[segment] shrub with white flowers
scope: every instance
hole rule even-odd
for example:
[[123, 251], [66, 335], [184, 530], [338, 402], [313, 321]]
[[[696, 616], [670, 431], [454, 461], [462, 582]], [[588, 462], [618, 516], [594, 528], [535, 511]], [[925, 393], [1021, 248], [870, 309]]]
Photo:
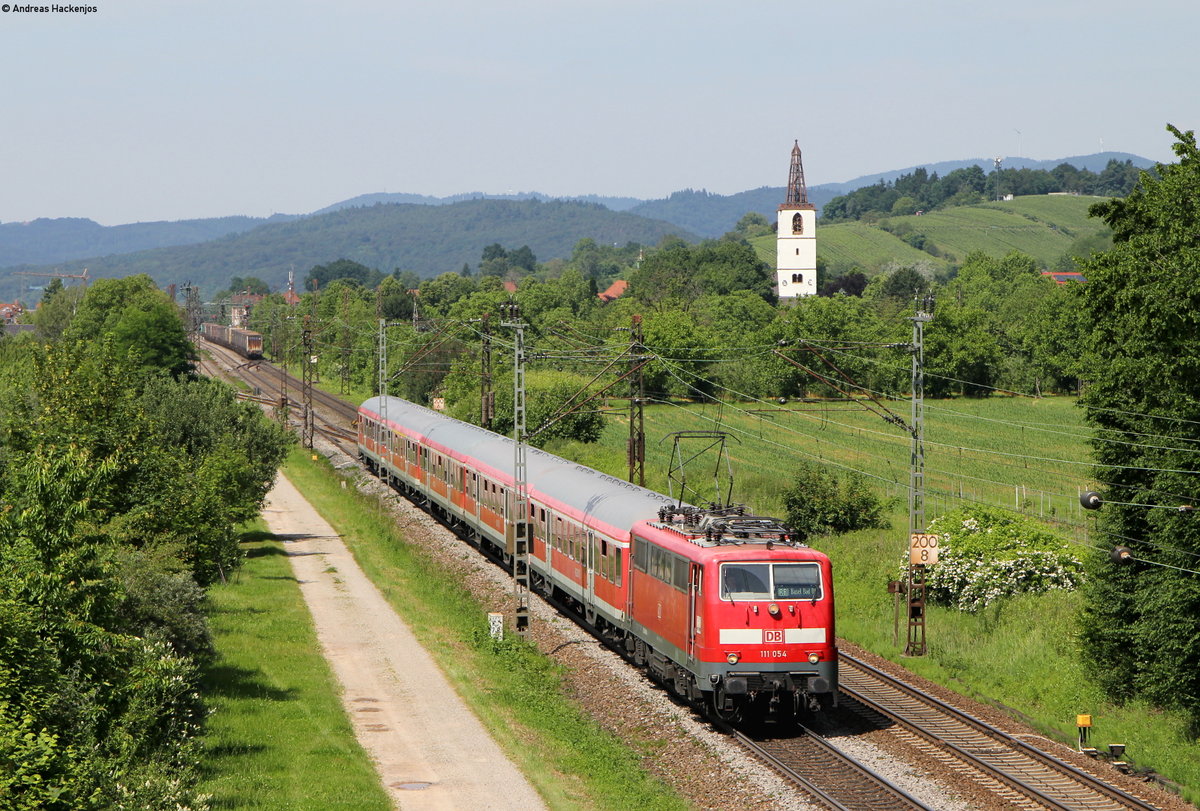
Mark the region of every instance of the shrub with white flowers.
[[1003, 510], [970, 505], [940, 517], [929, 523], [929, 531], [939, 535], [939, 562], [928, 567], [926, 575], [926, 599], [932, 603], [951, 606], [966, 612], [976, 612], [1003, 597], [1026, 593], [1040, 593], [1058, 589], [1073, 590], [1081, 583], [1083, 566], [1066, 541], [1032, 520]]

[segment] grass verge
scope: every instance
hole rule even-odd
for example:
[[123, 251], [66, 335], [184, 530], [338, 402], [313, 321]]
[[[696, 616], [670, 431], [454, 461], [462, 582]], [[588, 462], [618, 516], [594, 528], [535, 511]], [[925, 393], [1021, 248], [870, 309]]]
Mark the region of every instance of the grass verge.
[[1103, 751], [1108, 743], [1124, 743], [1127, 747], [1124, 759], [1139, 768], [1150, 769], [1180, 785], [1184, 798], [1193, 803], [1200, 801], [1200, 744], [1190, 732], [1184, 713], [1167, 712], [1136, 702], [1121, 707], [1106, 700], [1080, 656], [1077, 622], [1082, 602], [1077, 593], [1057, 592], [1002, 600], [974, 615], [938, 606], [928, 607], [926, 657], [903, 657], [906, 626], [901, 616], [898, 645], [893, 643], [893, 597], [886, 593], [886, 581], [899, 573], [907, 515], [894, 513], [891, 530], [866, 530], [816, 542], [834, 560], [839, 635], [950, 689], [1000, 708], [1050, 738], [1074, 745], [1076, 736], [1075, 715], [1093, 714], [1092, 744]]
[[[1102, 749], [1110, 742], [1127, 744], [1126, 760], [1182, 785], [1185, 798], [1200, 804], [1200, 745], [1184, 714], [1159, 710], [1137, 702], [1121, 707], [1105, 700], [1081, 655], [1077, 621], [1082, 602], [1077, 594], [1056, 593], [1005, 600], [976, 615], [931, 605], [927, 613], [928, 656], [903, 658], [905, 624], [900, 625], [900, 645], [893, 644], [893, 597], [886, 593], [886, 581], [899, 575], [908, 518], [903, 508], [896, 508], [890, 530], [871, 530], [815, 540], [812, 544], [832, 557], [837, 592], [838, 635], [951, 689], [999, 707], [1057, 741], [1074, 742], [1076, 713], [1093, 714], [1092, 743]], [[1087, 486], [1077, 466], [1051, 464], [1051, 459], [1087, 461], [1089, 433], [1073, 398], [994, 398], [927, 401], [926, 516], [930, 518], [973, 501], [1007, 508], [1047, 521], [1082, 554], [1091, 554], [1074, 485]], [[769, 418], [711, 404], [647, 408], [647, 484], [665, 493], [670, 444], [657, 440], [671, 430], [721, 427], [740, 439], [730, 452], [738, 477], [734, 497], [761, 513], [782, 513], [782, 492], [792, 481], [786, 473], [786, 459], [825, 460], [866, 472], [880, 495], [903, 499], [908, 472], [909, 439], [879, 430], [880, 419], [862, 409], [840, 410], [837, 404], [793, 404]], [[611, 419], [599, 443], [558, 442], [547, 450], [624, 478], [626, 427]]]
[[219, 657], [205, 675], [203, 689], [211, 711], [205, 738], [201, 790], [211, 795], [213, 809], [287, 808], [297, 811], [337, 808], [390, 809], [391, 805], [366, 754], [358, 744], [339, 699], [340, 689], [322, 654], [308, 612], [280, 542], [259, 528], [246, 534], [243, 547], [248, 558], [231, 583], [210, 587], [208, 614]]
[[558, 666], [530, 646], [511, 637], [495, 643], [486, 633], [486, 611], [463, 586], [419, 545], [409, 544], [395, 531], [374, 500], [342, 486], [343, 479], [323, 460], [314, 463], [306, 453], [294, 450], [284, 470], [287, 476], [343, 538], [362, 568], [434, 657], [455, 688], [536, 788], [550, 808], [558, 809], [683, 809], [689, 807], [673, 791], [642, 767], [641, 758], [651, 754], [649, 742], [625, 742], [603, 730], [566, 696]]

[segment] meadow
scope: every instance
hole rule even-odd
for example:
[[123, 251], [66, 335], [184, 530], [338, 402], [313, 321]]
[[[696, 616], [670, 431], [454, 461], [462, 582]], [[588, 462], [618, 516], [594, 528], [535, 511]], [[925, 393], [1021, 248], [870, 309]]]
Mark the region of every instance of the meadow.
[[[1033, 257], [1042, 267], [1053, 267], [1077, 239], [1103, 230], [1103, 224], [1087, 215], [1088, 206], [1103, 198], [1063, 195], [1028, 195], [1011, 200], [948, 208], [923, 214], [887, 217], [879, 223], [855, 222], [818, 223], [818, 256], [836, 271], [858, 266], [870, 275], [892, 262], [907, 265], [923, 262], [940, 269], [961, 262], [975, 250], [998, 258], [1015, 250]], [[776, 238], [771, 234], [750, 240], [759, 258], [775, 267]], [[921, 234], [938, 250], [939, 256], [916, 249], [896, 234]]]
[[[974, 615], [932, 605], [927, 613], [928, 655], [904, 657], [904, 623], [896, 641], [893, 598], [885, 586], [901, 572], [908, 528], [907, 493], [911, 442], [909, 436], [856, 403], [832, 402], [656, 405], [646, 411], [647, 486], [668, 492], [667, 469], [674, 446], [667, 434], [682, 430], [724, 430], [735, 476], [734, 499], [761, 513], [782, 513], [782, 494], [790, 482], [787, 467], [799, 459], [861, 473], [890, 504], [891, 529], [867, 530], [810, 541], [833, 560], [838, 600], [838, 635], [963, 694], [993, 704], [1055, 740], [1074, 742], [1076, 714], [1094, 715], [1093, 743], [1102, 748], [1109, 742], [1125, 743], [1127, 760], [1138, 769], [1157, 772], [1178, 785], [1192, 803], [1200, 799], [1200, 746], [1186, 716], [1137, 703], [1121, 706], [1109, 702], [1092, 681], [1080, 645], [1077, 622], [1082, 603], [1078, 593], [1054, 592], [1002, 600]], [[982, 399], [929, 400], [925, 407], [926, 520], [970, 503], [1009, 508], [1046, 522], [1080, 556], [1106, 554], [1112, 545], [1090, 526], [1093, 514], [1079, 507], [1078, 493], [1093, 486], [1086, 424], [1074, 398], [993, 397]], [[624, 453], [627, 422], [613, 419], [599, 444], [562, 443], [549, 449], [620, 477], [628, 475]], [[688, 475], [689, 501], [717, 490], [715, 448], [694, 458]], [[907, 419], [907, 403], [890, 403], [892, 410]], [[684, 450], [684, 459], [703, 450], [697, 443]]]

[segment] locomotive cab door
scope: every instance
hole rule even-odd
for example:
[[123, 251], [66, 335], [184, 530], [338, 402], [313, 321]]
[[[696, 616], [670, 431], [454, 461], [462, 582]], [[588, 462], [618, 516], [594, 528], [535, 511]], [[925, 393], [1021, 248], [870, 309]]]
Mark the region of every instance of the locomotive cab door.
[[689, 564], [688, 587], [688, 615], [689, 619], [686, 651], [689, 662], [693, 662], [696, 656], [695, 649], [697, 637], [702, 634], [702, 610], [703, 604], [701, 587], [703, 571], [703, 567], [695, 562]]

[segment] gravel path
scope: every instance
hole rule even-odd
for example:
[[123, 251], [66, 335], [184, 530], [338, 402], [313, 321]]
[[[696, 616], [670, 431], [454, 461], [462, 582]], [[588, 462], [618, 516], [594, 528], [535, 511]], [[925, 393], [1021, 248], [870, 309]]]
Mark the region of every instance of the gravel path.
[[[802, 811], [813, 807], [794, 789], [711, 727], [691, 709], [680, 705], [574, 623], [562, 617], [534, 595], [531, 608], [533, 637], [539, 648], [565, 666], [567, 686], [573, 697], [599, 724], [648, 754], [642, 764], [678, 791], [694, 808], [757, 811]], [[954, 811], [1002, 809], [1013, 807], [961, 775], [952, 773], [932, 754], [899, 738], [894, 730], [865, 730], [853, 723], [845, 728], [824, 729], [834, 744], [936, 811]], [[317, 448], [362, 491], [380, 497], [406, 539], [424, 547], [471, 590], [488, 611], [511, 613], [512, 589], [509, 575], [467, 547], [437, 521], [358, 469], [355, 461], [319, 438]], [[416, 701], [372, 695], [371, 706], [403, 723], [405, 715], [418, 709], [436, 714], [436, 721], [423, 728], [428, 735], [437, 736], [443, 714], [438, 699]], [[403, 807], [537, 808], [540, 804], [535, 795], [532, 804], [494, 805], [494, 793], [482, 801], [455, 798], [453, 780], [442, 780], [446, 805], [417, 806], [411, 801], [422, 792], [404, 792]], [[992, 708], [954, 696], [954, 703], [1004, 728], [1035, 736]], [[1160, 793], [1161, 808], [1191, 808], [1174, 797]], [[1136, 782], [1101, 766], [1105, 778], [1119, 784]], [[334, 565], [340, 577], [354, 563], [348, 556]], [[360, 715], [348, 688], [346, 706], [352, 718]], [[848, 646], [855, 655], [883, 664], [878, 658]], [[362, 586], [346, 579], [339, 587], [356, 591]], [[945, 689], [926, 682], [930, 693], [946, 695]], [[1079, 762], [1066, 746], [1056, 753]], [[387, 606], [370, 611], [395, 616]], [[477, 738], [492, 743], [482, 728]], [[884, 664], [889, 671], [902, 670], [893, 663]], [[379, 720], [356, 723], [357, 728]], [[374, 735], [360, 731], [360, 739]], [[400, 657], [408, 664], [409, 652]]]
[[461, 701], [433, 661], [357, 565], [340, 538], [283, 475], [279, 476], [262, 513], [271, 532], [282, 537], [292, 568], [311, 613], [321, 645], [343, 689], [342, 700], [357, 737], [371, 757], [382, 782], [398, 809], [544, 809], [538, 794], [493, 741], [480, 723]]

